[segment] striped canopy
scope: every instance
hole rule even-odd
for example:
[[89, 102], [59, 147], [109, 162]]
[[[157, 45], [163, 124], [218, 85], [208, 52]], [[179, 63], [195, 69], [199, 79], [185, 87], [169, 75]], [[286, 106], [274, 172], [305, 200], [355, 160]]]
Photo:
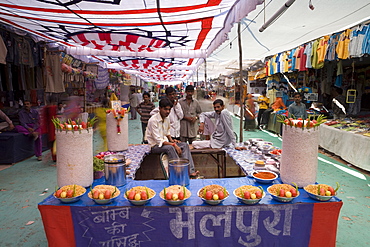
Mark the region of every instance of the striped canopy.
[[[257, 6], [262, 0], [189, 0], [185, 1], [175, 0], [61, 0], [57, 1], [47, 0], [9, 0], [0, 2], [0, 22], [30, 33], [36, 38], [55, 42], [66, 47], [67, 53], [73, 55], [84, 55], [95, 56], [104, 68], [120, 68], [124, 70], [157, 70], [167, 74], [169, 69], [181, 72], [188, 66], [188, 70], [194, 71], [215, 49], [227, 39], [228, 34], [234, 23], [238, 22]], [[182, 81], [187, 79], [192, 75], [187, 73], [180, 77]], [[166, 80], [163, 75], [159, 78]], [[169, 76], [167, 81], [174, 77]], [[182, 69], [178, 70], [179, 65]]]

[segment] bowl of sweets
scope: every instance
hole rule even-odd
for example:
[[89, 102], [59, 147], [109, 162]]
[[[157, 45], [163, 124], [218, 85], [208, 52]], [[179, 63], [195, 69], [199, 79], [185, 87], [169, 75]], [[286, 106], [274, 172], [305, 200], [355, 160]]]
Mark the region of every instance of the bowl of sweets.
[[331, 186], [324, 184], [311, 184], [304, 187], [304, 189], [311, 198], [320, 201], [329, 201], [332, 197], [336, 195], [336, 193], [340, 186], [337, 182], [337, 186], [335, 190], [332, 186]]
[[206, 203], [210, 205], [217, 205], [224, 201], [224, 200], [228, 198], [229, 194], [225, 187], [219, 185], [213, 184], [212, 185], [208, 185], [200, 189], [197, 193], [198, 196]]
[[260, 186], [258, 187], [250, 185], [243, 185], [233, 191], [233, 193], [238, 199], [240, 201], [245, 204], [249, 205], [253, 205], [258, 203], [265, 197], [265, 193], [262, 187]]
[[191, 192], [184, 186], [177, 185], [173, 185], [163, 189], [160, 193], [159, 196], [167, 203], [175, 206], [183, 204], [191, 195]]
[[82, 196], [86, 193], [86, 189], [79, 185], [73, 184], [71, 185], [67, 185], [60, 188], [55, 191], [53, 195], [54, 195], [54, 197], [63, 203], [72, 203], [76, 202], [81, 199]]
[[268, 187], [267, 190], [274, 200], [285, 203], [290, 202], [295, 198], [299, 196], [298, 186], [293, 187], [292, 185], [288, 184], [275, 184], [273, 185]]
[[124, 196], [128, 201], [134, 205], [139, 206], [144, 205], [150, 201], [156, 194], [157, 193], [153, 190], [147, 187], [143, 186], [136, 186], [127, 191], [126, 191]]
[[98, 204], [107, 204], [111, 203], [120, 195], [120, 191], [116, 186], [108, 185], [98, 185], [93, 188], [92, 187], [89, 193], [88, 192], [88, 197]]

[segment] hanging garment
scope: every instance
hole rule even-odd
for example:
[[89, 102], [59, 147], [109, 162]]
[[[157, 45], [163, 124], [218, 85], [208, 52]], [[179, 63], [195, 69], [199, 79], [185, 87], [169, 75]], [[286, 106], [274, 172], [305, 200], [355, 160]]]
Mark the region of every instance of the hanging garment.
[[312, 42], [308, 42], [306, 46], [304, 52], [306, 55], [306, 68], [312, 68], [312, 62], [311, 64], [312, 58]]
[[364, 34], [363, 42], [362, 47], [361, 55], [364, 54], [370, 54], [370, 29], [369, 24], [366, 31]]
[[307, 57], [308, 56], [304, 53], [305, 51], [305, 46], [301, 46], [301, 48], [299, 50], [299, 56], [300, 60], [299, 67], [299, 71], [307, 71], [306, 63]]
[[324, 37], [320, 38], [317, 50], [318, 58], [318, 64], [324, 63], [328, 45], [328, 41], [330, 37], [331, 36], [322, 36]]
[[0, 37], [0, 63], [2, 64], [6, 64], [7, 49], [5, 44], [1, 36]]
[[349, 56], [349, 51], [350, 35], [352, 30], [350, 29], [348, 29], [346, 30], [340, 34], [340, 35], [336, 49], [337, 54], [339, 59], [347, 59]]
[[349, 53], [350, 57], [359, 57], [363, 55], [362, 50], [364, 39], [366, 32], [369, 28], [369, 25], [358, 25], [357, 27], [353, 28], [350, 36]]
[[339, 34], [334, 34], [329, 38], [328, 45], [326, 55], [326, 60], [331, 61], [332, 61], [336, 60], [337, 56], [336, 55], [336, 48], [339, 37]]
[[65, 92], [65, 88], [62, 80], [62, 76], [63, 72], [62, 73], [61, 67], [60, 56], [57, 54], [47, 54], [46, 59], [46, 87], [45, 92], [51, 92], [56, 93]]

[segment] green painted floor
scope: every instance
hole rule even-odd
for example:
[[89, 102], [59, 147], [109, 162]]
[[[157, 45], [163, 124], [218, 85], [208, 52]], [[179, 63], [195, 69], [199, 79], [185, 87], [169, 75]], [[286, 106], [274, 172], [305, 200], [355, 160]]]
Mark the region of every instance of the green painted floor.
[[[45, 151], [43, 161], [37, 161], [35, 157], [30, 158], [0, 171], [0, 213], [1, 217], [0, 230], [0, 246], [47, 246], [47, 242], [42, 223], [41, 217], [37, 208], [38, 203], [52, 193], [56, 185], [57, 176], [55, 163], [51, 159], [50, 151]], [[351, 246], [360, 247], [370, 246], [369, 234], [370, 224], [370, 178], [367, 172], [362, 172], [325, 155], [319, 154], [319, 165], [318, 182], [333, 185], [338, 181], [341, 185], [339, 192], [339, 197], [344, 202], [339, 219], [337, 237], [337, 247], [346, 247]], [[251, 138], [262, 138], [272, 142], [277, 146], [281, 147], [281, 139], [274, 135], [268, 132], [257, 130], [253, 132], [244, 132], [244, 140]], [[129, 120], [129, 143], [138, 145], [141, 141], [141, 125], [139, 120]], [[95, 153], [102, 150], [101, 140], [97, 131], [94, 135], [94, 147]], [[239, 134], [239, 119], [234, 118], [234, 131]], [[56, 215], [56, 217], [64, 217], [61, 215]]]

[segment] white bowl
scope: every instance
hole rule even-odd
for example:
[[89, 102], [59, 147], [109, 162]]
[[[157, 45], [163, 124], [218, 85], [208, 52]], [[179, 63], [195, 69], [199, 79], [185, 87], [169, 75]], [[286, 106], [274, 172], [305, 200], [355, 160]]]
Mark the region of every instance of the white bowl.
[[320, 201], [328, 201], [334, 196], [324, 196], [313, 194], [305, 190], [309, 196], [310, 197], [313, 199]]
[[165, 202], [171, 205], [176, 206], [183, 204], [188, 198], [187, 198], [183, 200], [171, 200], [163, 199]]
[[53, 194], [54, 198], [55, 198], [62, 202], [63, 203], [73, 203], [79, 201], [81, 198], [86, 192], [86, 190], [83, 194], [75, 197], [67, 198], [68, 197], [64, 198], [59, 198], [55, 196], [55, 193]]
[[[267, 184], [271, 183], [276, 179], [278, 178], [278, 175], [275, 173], [271, 171], [266, 170], [262, 170], [260, 171], [255, 171], [252, 173], [252, 177], [259, 183]], [[269, 179], [265, 179], [259, 178], [255, 176], [255, 173], [259, 173], [260, 172], [267, 172], [272, 174], [275, 175], [275, 178]]]
[[[300, 194], [298, 190], [297, 192], [297, 196], [295, 197], [282, 197], [269, 193], [272, 197], [275, 200], [280, 202], [284, 202], [285, 203], [290, 202], [294, 199], [298, 197]], [[267, 188], [267, 191], [269, 191], [269, 189], [271, 186]]]
[[126, 197], [126, 195], [123, 196], [131, 203], [136, 206], [141, 206], [147, 204], [151, 199], [155, 197], [156, 194], [155, 191], [153, 197], [150, 198], [145, 200], [131, 200]]
[[[190, 190], [189, 190], [186, 188], [185, 187], [186, 191], [186, 198], [182, 200], [168, 200], [164, 198], [164, 190], [161, 191], [159, 195], [159, 197], [165, 201], [167, 203], [171, 205], [177, 206], [183, 204], [189, 197], [190, 199], [191, 194]], [[172, 185], [175, 186], [181, 186], [179, 185]], [[172, 187], [171, 185], [170, 187]]]
[[[226, 196], [224, 199], [220, 200], [207, 200], [203, 198], [200, 196], [199, 195], [201, 190], [202, 189], [198, 190], [197, 194], [199, 198], [200, 198], [206, 203], [210, 205], [217, 205], [221, 203], [230, 196]], [[227, 190], [228, 194], [230, 193]]]
[[265, 196], [266, 195], [263, 191], [262, 198], [256, 199], [246, 199], [241, 197], [236, 194], [236, 190], [237, 190], [236, 188], [233, 192], [234, 196], [236, 196], [238, 200], [245, 204], [250, 205], [254, 205], [260, 202]]
[[113, 202], [118, 198], [119, 194], [118, 193], [115, 197], [107, 199], [97, 199], [91, 198], [89, 195], [89, 199], [90, 197], [95, 203], [100, 204], [109, 204]]

